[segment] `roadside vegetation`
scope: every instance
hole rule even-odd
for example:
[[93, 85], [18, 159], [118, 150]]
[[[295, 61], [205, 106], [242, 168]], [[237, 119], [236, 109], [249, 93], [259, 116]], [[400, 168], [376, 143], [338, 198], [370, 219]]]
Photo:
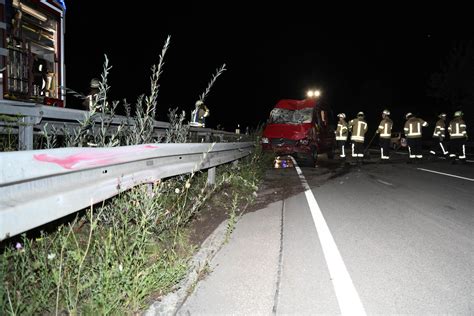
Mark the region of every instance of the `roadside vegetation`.
[[[228, 214], [228, 232], [231, 233], [238, 218], [255, 197], [269, 158], [261, 153], [259, 145], [253, 153], [237, 163], [218, 166], [215, 185], [207, 185], [207, 172], [197, 172], [160, 181], [152, 185], [140, 185], [100, 204], [95, 205], [55, 224], [46, 226], [41, 230], [10, 239], [1, 244], [0, 265], [0, 311], [2, 315], [71, 314], [133, 314], [145, 308], [150, 301], [172, 290], [187, 273], [189, 260], [197, 246], [189, 236], [189, 226], [207, 203], [212, 203]], [[135, 114], [131, 115], [131, 107], [125, 100], [121, 103], [124, 107], [130, 124], [114, 127], [110, 125], [119, 102], [107, 100], [110, 88], [107, 78], [111, 67], [106, 56], [98, 97], [94, 99], [88, 118], [81, 122], [79, 128], [72, 130], [45, 127], [37, 148], [78, 147], [109, 147], [159, 142], [166, 143], [189, 142], [189, 128], [185, 121], [185, 113], [172, 108], [169, 112], [170, 127], [165, 134], [158, 135], [154, 133], [153, 122], [156, 116], [157, 101], [159, 86], [158, 81], [163, 70], [164, 58], [170, 42], [168, 37], [160, 55], [159, 62], [151, 68], [151, 89], [149, 95], [139, 96], [135, 104]], [[0, 144], [2, 151], [16, 150], [16, 134], [2, 136]], [[206, 97], [215, 81], [225, 68], [221, 67], [216, 73], [201, 98]], [[250, 135], [258, 146], [259, 130]], [[232, 191], [231, 198], [221, 199], [218, 195]]]

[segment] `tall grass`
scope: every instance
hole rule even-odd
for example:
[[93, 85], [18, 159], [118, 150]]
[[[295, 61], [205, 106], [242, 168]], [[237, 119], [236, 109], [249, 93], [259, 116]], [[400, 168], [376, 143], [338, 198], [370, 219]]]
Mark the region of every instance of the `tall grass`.
[[[59, 313], [66, 312], [72, 314], [92, 313], [107, 314], [114, 312], [136, 311], [141, 308], [145, 298], [154, 291], [165, 291], [183, 277], [186, 270], [186, 256], [178, 256], [170, 245], [161, 242], [157, 235], [153, 233], [156, 229], [154, 220], [159, 219], [161, 199], [148, 197], [146, 188], [142, 186], [123, 194], [106, 205], [97, 209], [90, 208], [85, 217], [78, 218], [71, 223], [60, 227], [56, 232], [34, 240], [25, 237], [20, 241], [21, 246], [14, 248], [8, 247], [2, 255], [4, 274], [3, 285], [6, 291], [3, 300], [5, 307], [4, 312], [11, 314]], [[157, 193], [160, 189], [156, 188], [153, 192]]]
[[[53, 146], [70, 147], [111, 147], [123, 145], [133, 145], [157, 142], [162, 141], [162, 136], [155, 133], [154, 121], [156, 120], [157, 102], [159, 87], [159, 79], [163, 72], [164, 62], [165, 55], [169, 47], [170, 41], [170, 37], [168, 36], [161, 52], [158, 63], [151, 67], [150, 84], [150, 90], [149, 95], [140, 95], [135, 104], [135, 115], [132, 116], [131, 106], [125, 99], [122, 104], [118, 101], [109, 101], [109, 94], [111, 87], [108, 82], [108, 77], [112, 67], [106, 54], [99, 86], [99, 92], [92, 100], [92, 105], [84, 120], [79, 121], [79, 127], [72, 129], [65, 126], [60, 129], [52, 130], [46, 126], [43, 130], [43, 134], [45, 139], [45, 148], [52, 148]], [[117, 126], [112, 124], [116, 115], [119, 106], [123, 106], [126, 116], [126, 121]], [[175, 129], [180, 128], [173, 125], [169, 129]], [[63, 135], [58, 138], [58, 134]]]
[[[0, 136], [0, 152], [14, 151], [18, 150], [18, 134], [15, 133], [13, 127], [8, 125], [3, 128], [3, 132]], [[0, 116], [0, 121], [9, 122], [11, 122], [6, 120], [10, 117], [6, 116]]]
[[210, 92], [211, 89], [215, 83], [218, 77], [223, 74], [223, 72], [227, 70], [225, 64], [223, 64], [220, 68], [216, 69], [216, 72], [212, 77], [207, 87], [203, 93], [199, 96], [199, 100], [203, 102]]
[[146, 305], [148, 297], [152, 294], [159, 295], [168, 291], [185, 276], [187, 269], [187, 260], [194, 249], [186, 238], [185, 227], [210, 199], [224, 188], [235, 192], [231, 209], [232, 228], [241, 209], [253, 199], [262, 175], [263, 156], [258, 152], [246, 158], [237, 166], [225, 165], [218, 169], [215, 187], [206, 185], [207, 174], [199, 172], [189, 176], [177, 177], [149, 186], [143, 185], [122, 193], [115, 198], [87, 210], [85, 215], [79, 216], [72, 222], [61, 226], [52, 233], [43, 233], [39, 238], [31, 239], [24, 236], [18, 242], [7, 246], [1, 255], [2, 309], [3, 313], [12, 315], [35, 314], [120, 314], [137, 312]]
[[170, 126], [166, 131], [164, 143], [186, 143], [188, 140], [189, 130], [189, 126], [184, 121], [186, 116], [184, 110], [178, 115], [177, 113], [178, 109], [177, 108], [173, 109], [169, 109], [168, 118], [169, 118]]

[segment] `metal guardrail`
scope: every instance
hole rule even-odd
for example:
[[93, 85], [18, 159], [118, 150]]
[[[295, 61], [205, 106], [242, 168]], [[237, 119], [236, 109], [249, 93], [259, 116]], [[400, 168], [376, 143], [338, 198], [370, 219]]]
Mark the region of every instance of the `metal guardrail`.
[[[50, 130], [55, 126], [57, 129], [66, 128], [70, 131], [80, 126], [79, 122], [89, 118], [90, 114], [89, 111], [55, 107], [17, 101], [5, 100], [0, 100], [0, 115], [18, 116], [19, 121], [17, 123], [7, 122], [0, 122], [0, 133], [5, 133], [9, 132], [18, 133], [19, 137], [19, 146], [20, 150], [33, 150], [33, 135], [41, 133], [45, 129]], [[195, 136], [209, 142], [213, 138], [218, 138], [221, 142], [226, 138], [235, 141], [242, 139], [243, 135], [237, 134], [230, 132], [206, 128], [190, 127], [190, 133]], [[110, 121], [111, 130], [112, 132], [122, 124], [126, 125], [133, 124], [127, 117], [118, 115], [111, 117], [97, 112], [94, 116], [94, 122], [99, 123], [103, 120]], [[154, 136], [163, 136], [170, 124], [168, 122], [154, 121]], [[11, 130], [14, 126], [18, 130]]]
[[55, 220], [109, 198], [138, 184], [153, 183], [161, 179], [200, 170], [208, 169], [208, 181], [212, 182], [215, 175], [215, 166], [234, 161], [250, 154], [254, 148], [254, 142], [242, 142], [241, 143], [163, 144], [153, 144], [107, 148], [68, 148], [0, 153], [0, 241]]

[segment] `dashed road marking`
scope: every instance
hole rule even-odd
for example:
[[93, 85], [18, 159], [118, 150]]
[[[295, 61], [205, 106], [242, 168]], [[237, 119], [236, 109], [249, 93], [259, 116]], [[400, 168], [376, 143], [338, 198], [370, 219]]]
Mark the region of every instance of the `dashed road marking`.
[[394, 185], [390, 183], [379, 179], [375, 180], [378, 181], [378, 182], [388, 186], [392, 186]]
[[455, 175], [450, 174], [437, 171], [421, 168], [416, 168], [419, 170], [432, 173], [438, 174], [446, 176], [448, 176], [465, 180], [474, 182], [474, 179], [469, 178]]

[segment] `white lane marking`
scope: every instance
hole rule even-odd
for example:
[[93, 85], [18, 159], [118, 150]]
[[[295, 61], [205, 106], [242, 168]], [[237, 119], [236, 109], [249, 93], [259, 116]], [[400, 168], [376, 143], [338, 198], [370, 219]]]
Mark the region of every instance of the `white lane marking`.
[[443, 175], [448, 176], [465, 180], [474, 182], [474, 179], [463, 177], [455, 175], [445, 173], [432, 170], [421, 168], [416, 168], [419, 170], [433, 173]]
[[468, 162], [474, 162], [474, 160], [465, 160]]
[[388, 186], [392, 186], [394, 185], [388, 182], [382, 181], [384, 180], [377, 179], [378, 182]]
[[316, 200], [301, 170], [292, 156], [294, 165], [305, 191], [306, 198], [309, 205], [314, 224], [320, 241], [336, 295], [342, 315], [366, 315], [366, 313], [357, 291], [349, 274], [336, 244], [322, 213]]

